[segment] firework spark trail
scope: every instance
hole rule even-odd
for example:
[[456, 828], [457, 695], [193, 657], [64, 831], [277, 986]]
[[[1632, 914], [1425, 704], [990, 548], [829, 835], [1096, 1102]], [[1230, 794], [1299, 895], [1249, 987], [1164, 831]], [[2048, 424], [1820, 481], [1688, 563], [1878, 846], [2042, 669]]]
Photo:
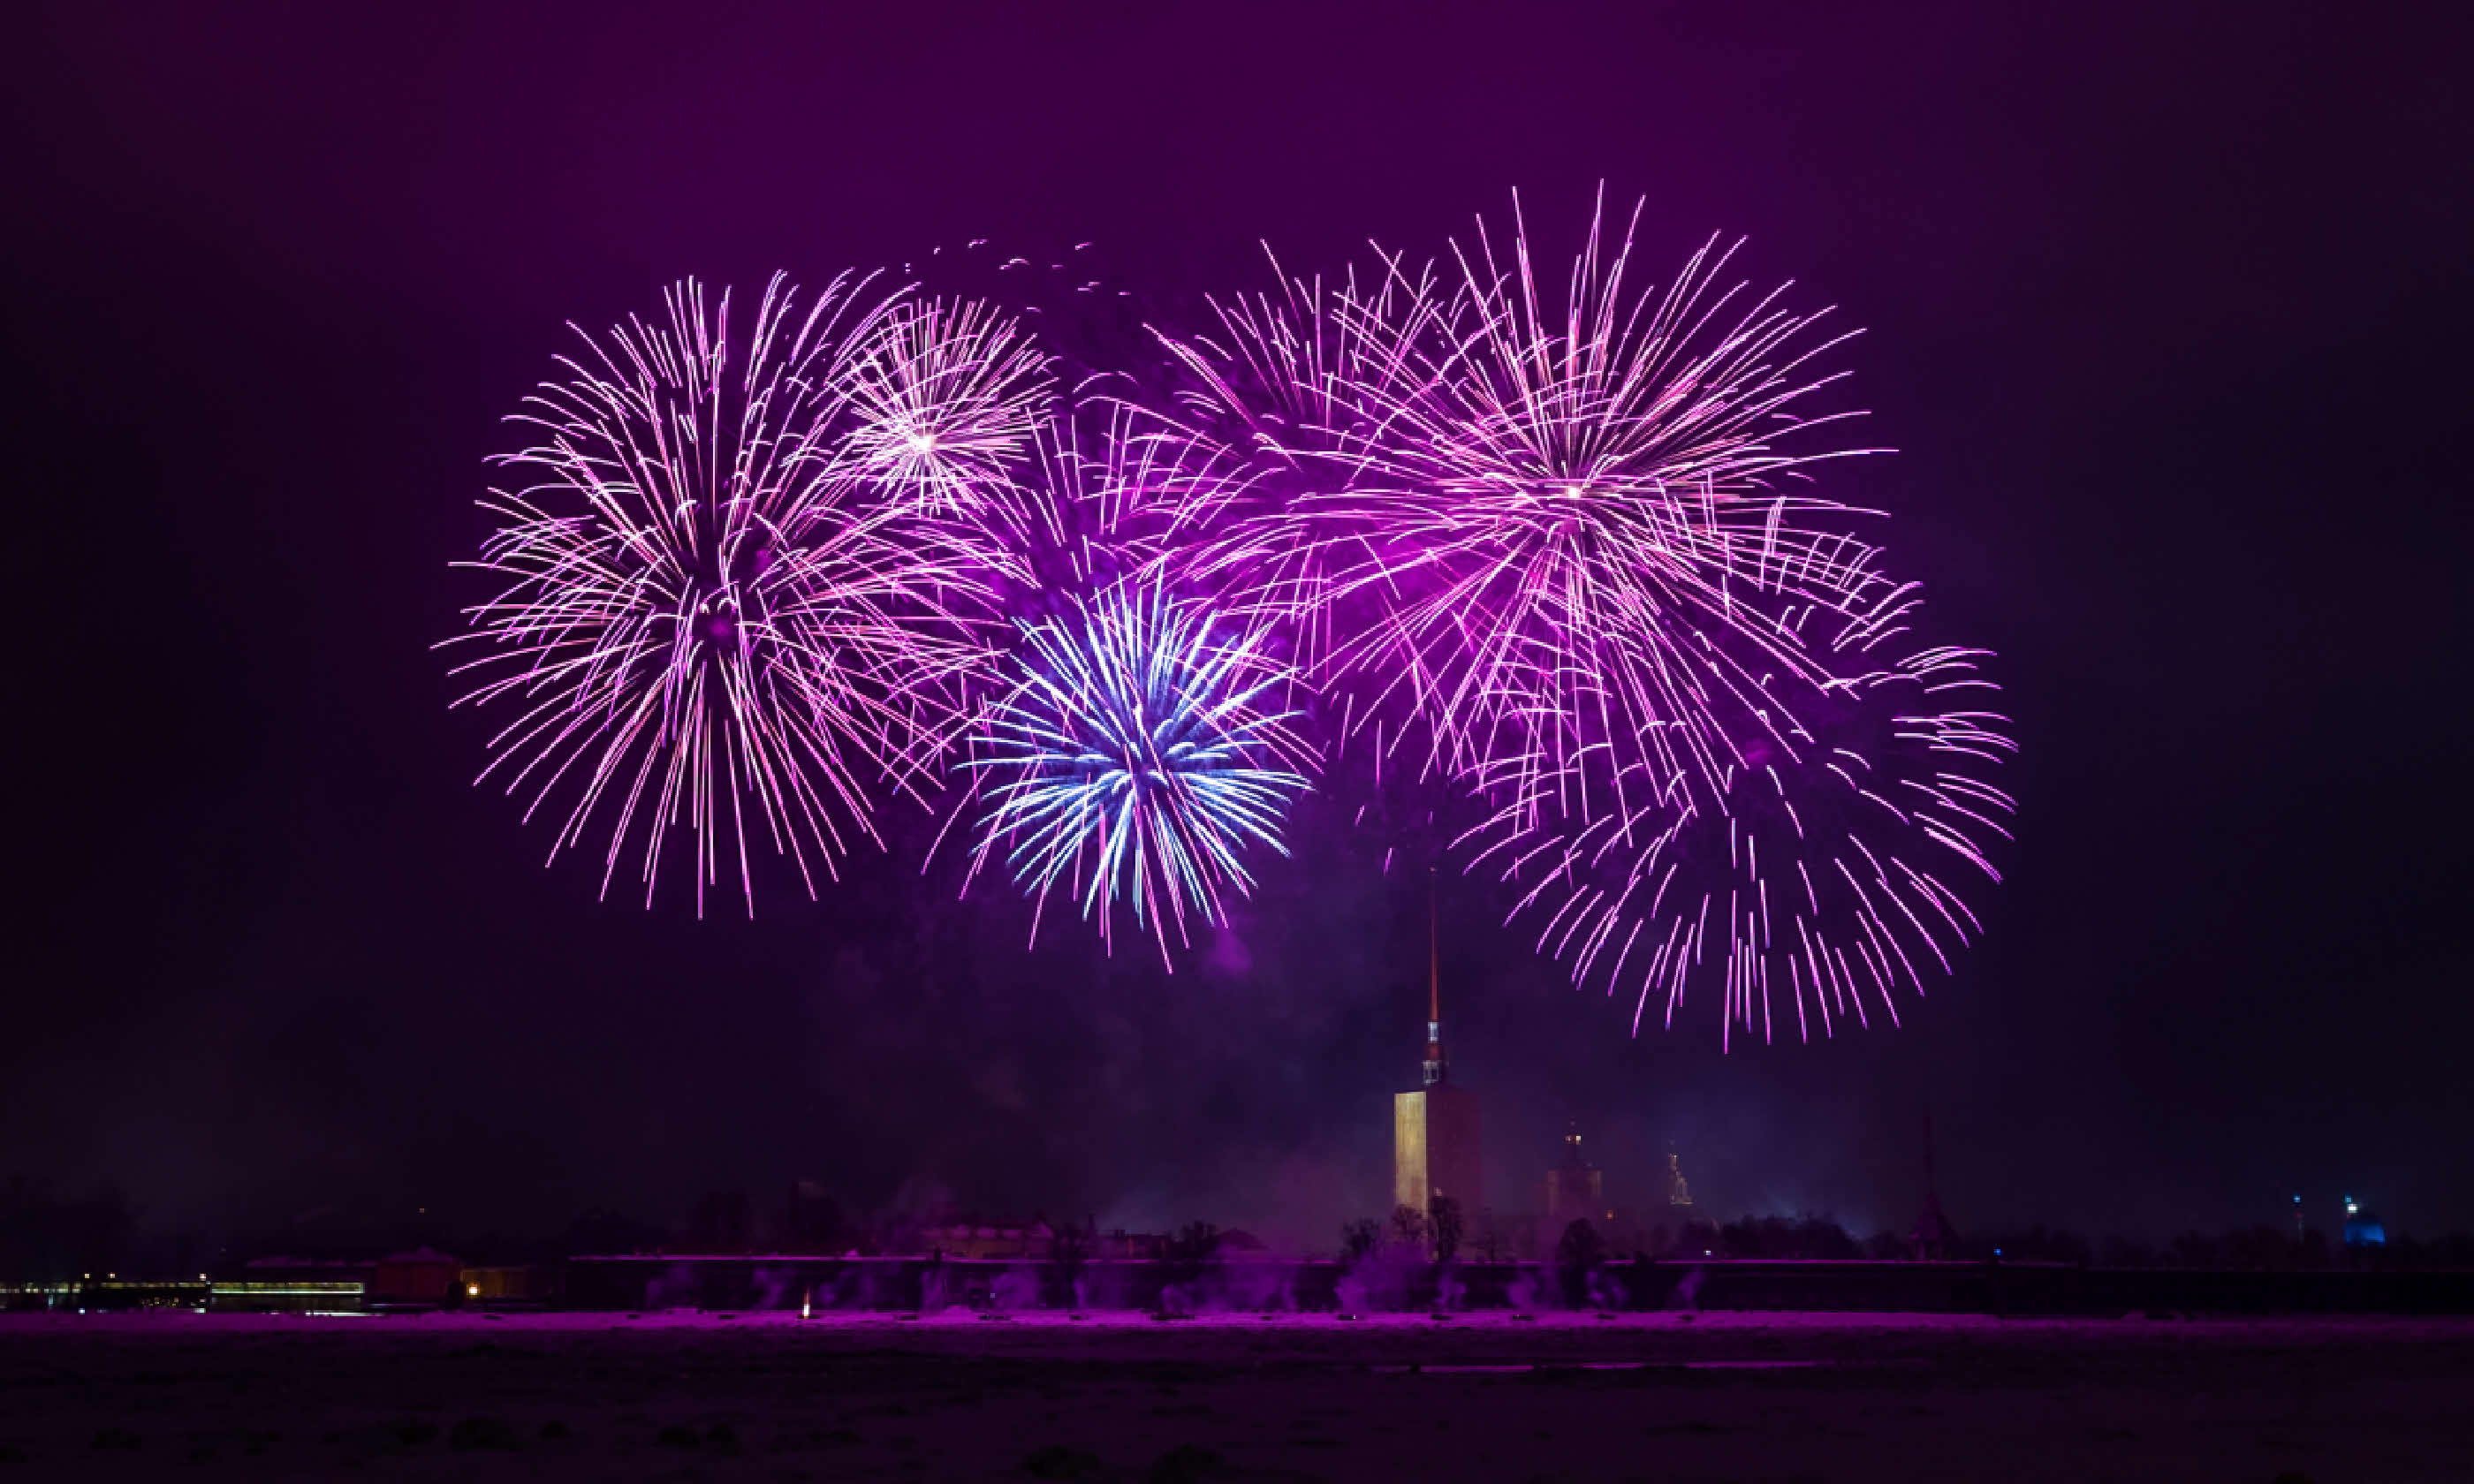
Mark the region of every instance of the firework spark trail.
[[[1032, 431], [1032, 457], [1000, 477], [976, 481], [963, 498], [913, 519], [909, 527], [984, 579], [976, 611], [1009, 630], [1015, 642], [991, 650], [971, 689], [981, 700], [960, 770], [966, 794], [948, 819], [947, 831], [968, 812], [981, 811], [982, 835], [969, 875], [987, 863], [993, 831], [1023, 826], [1028, 794], [995, 758], [1018, 757], [1026, 695], [1055, 703], [1062, 692], [1034, 679], [1071, 674], [1092, 687], [1113, 673], [1127, 686], [1146, 645], [1164, 648], [1154, 666], [1239, 622], [1196, 627], [1209, 604], [1191, 576], [1195, 539], [1244, 487], [1245, 469], [1159, 426], [1145, 408], [1118, 394], [1113, 376], [1092, 377]], [[1238, 842], [1232, 835], [1222, 850], [1192, 852], [1195, 870], [1167, 870], [1176, 857], [1146, 847], [1139, 861], [1168, 874], [1133, 873], [1123, 893], [1163, 942], [1172, 922], [1182, 939], [1188, 903], [1218, 919], [1217, 885], [1225, 879], [1244, 891], [1248, 878], [1222, 869]], [[1282, 695], [1302, 688], [1264, 633], [1254, 631], [1233, 647], [1216, 643], [1178, 661], [1196, 674], [1161, 673], [1202, 700], [1210, 685], [1244, 676], [1275, 676]], [[1088, 918], [1097, 909], [1105, 940], [1119, 889], [1105, 866], [1092, 866], [1058, 855]], [[1262, 741], [1292, 761], [1305, 760], [1285, 713], [1257, 720]], [[1013, 873], [1042, 904], [1056, 880], [1037, 878], [1025, 859]], [[1223, 699], [1233, 716], [1255, 706], [1263, 686], [1249, 680], [1253, 694]], [[1045, 843], [1055, 849], [1077, 843], [1070, 829]], [[1107, 884], [1097, 901], [1085, 895], [1085, 884]], [[1229, 785], [1208, 782], [1205, 796]]]
[[[942, 564], [970, 577], [960, 589], [938, 600], [965, 624], [1015, 633], [1028, 620], [1066, 615], [1109, 586], [1129, 581], [1165, 581], [1173, 590], [1199, 596], [1208, 591], [1194, 556], [1209, 527], [1246, 489], [1252, 474], [1237, 463], [1160, 426], [1139, 405], [1085, 385], [1031, 428], [1025, 457], [953, 487], [954, 496], [933, 507], [906, 505], [897, 528], [905, 540], [940, 553]], [[989, 663], [1002, 663], [1004, 645], [989, 650]]]
[[1275, 477], [1214, 559], [1252, 588], [1251, 609], [1294, 624], [1310, 676], [1377, 738], [1423, 728], [1427, 764], [1482, 798], [1488, 817], [1457, 842], [1471, 870], [1498, 871], [1540, 922], [1538, 948], [1570, 964], [1576, 980], [1637, 985], [1636, 1026], [1654, 990], [1665, 995], [1667, 1023], [1700, 973], [1719, 983], [1722, 1026], [1773, 1035], [1789, 995], [1800, 1034], [1886, 1000], [1890, 984], [1977, 930], [1948, 874], [1995, 874], [1983, 845], [2009, 802], [1982, 775], [2010, 747], [1998, 715], [1939, 709], [1938, 693], [1976, 684], [1973, 652], [1943, 650], [1888, 659], [1921, 600], [1878, 571], [1879, 550], [1843, 528], [1864, 513], [1782, 485], [1819, 461], [1873, 451], [1814, 442], [1814, 432], [1849, 415], [1804, 410], [1835, 378], [1811, 365], [1849, 337], [1815, 334], [1818, 319], [1717, 284], [1730, 253], [1706, 246], [1662, 296], [1626, 289], [1637, 207], [1617, 243], [1595, 214], [1560, 302], [1542, 293], [1516, 201], [1507, 251], [1484, 227], [1442, 275], [1383, 253], [1373, 274], [1336, 284], [1287, 278], [1279, 296], [1219, 302], [1216, 335], [1161, 341], [1192, 380], [1177, 414], [1189, 436], [1250, 455]]
[[693, 279], [667, 291], [661, 320], [631, 319], [562, 362], [567, 378], [544, 384], [516, 418], [539, 442], [497, 462], [533, 475], [535, 484], [481, 502], [503, 522], [473, 566], [507, 580], [496, 596], [468, 610], [465, 641], [486, 649], [455, 669], [477, 677], [462, 705], [511, 701], [524, 709], [492, 738], [483, 774], [527, 795], [527, 820], [570, 782], [572, 797], [549, 852], [576, 846], [610, 814], [602, 892], [636, 838], [649, 904], [671, 826], [691, 830], [697, 911], [728, 867], [753, 908], [749, 806], [813, 895], [815, 864], [830, 872], [856, 833], [871, 838], [869, 787], [880, 781], [907, 791], [925, 785], [961, 713], [944, 687], [981, 662], [982, 647], [965, 632], [916, 610], [914, 594], [970, 580], [892, 533], [834, 470], [850, 358], [887, 312], [864, 299], [869, 280], [837, 277], [807, 309], [778, 275], [764, 297], [745, 345], [733, 346], [726, 290], [713, 305]]
[[839, 451], [860, 477], [875, 483], [899, 503], [938, 514], [967, 502], [983, 488], [1007, 484], [1025, 456], [1055, 395], [1048, 357], [1016, 320], [984, 302], [965, 299], [901, 300], [889, 305], [853, 357], [846, 383], [858, 420]]
[[1712, 286], [1727, 258], [1705, 249], [1662, 298], [1626, 292], [1631, 232], [1610, 257], [1594, 219], [1558, 324], [1543, 305], [1517, 219], [1509, 270], [1481, 226], [1475, 252], [1458, 251], [1456, 283], [1387, 256], [1368, 286], [1290, 282], [1283, 298], [1221, 304], [1218, 338], [1168, 344], [1201, 385], [1187, 399], [1198, 420], [1242, 423], [1232, 438], [1292, 472], [1292, 493], [1224, 559], [1254, 569], [1261, 599], [1298, 622], [1323, 680], [1364, 695], [1363, 717], [1393, 702], [1428, 728], [1437, 762], [1452, 775], [1499, 774], [1507, 761], [1561, 772], [1563, 786], [1587, 787], [1591, 752], [1655, 737], [1669, 767], [1723, 770], [1711, 738], [1694, 733], [1710, 690], [1738, 683], [1710, 670], [1699, 642], [1703, 630], [1733, 629], [1769, 665], [1814, 679], [1827, 674], [1801, 636], [1750, 594], [1794, 595], [1807, 610], [1860, 610], [1878, 584], [1871, 548], [1811, 520], [1851, 514], [1833, 503], [1768, 488], [1806, 464], [1865, 450], [1783, 451], [1781, 441], [1835, 419], [1792, 409], [1835, 377], [1807, 375], [1806, 363], [1845, 338], [1806, 345], [1817, 317], [1785, 314], [1771, 295], [1723, 329], [1718, 317], [1738, 295]]
[[1286, 855], [1277, 828], [1289, 803], [1308, 783], [1293, 765], [1305, 754], [1281, 701], [1291, 674], [1268, 654], [1264, 633], [1249, 629], [1225, 637], [1208, 615], [1154, 581], [1118, 584], [1066, 615], [1025, 622], [1019, 683], [990, 708], [967, 769], [982, 775], [986, 802], [975, 870], [1001, 850], [1016, 880], [1041, 901], [1063, 885], [1113, 946], [1112, 918], [1122, 898], [1139, 928], [1149, 926], [1172, 970], [1170, 929], [1186, 945], [1190, 916], [1225, 922], [1225, 891], [1247, 895], [1253, 884], [1241, 854], [1249, 843]]
[[[1703, 793], [1690, 774], [1670, 775], [1656, 798], [1646, 778], [1631, 793], [1644, 803], [1629, 816], [1559, 816], [1508, 799], [1457, 841], [1471, 871], [1487, 871], [1521, 892], [1513, 915], [1539, 919], [1538, 950], [1568, 964], [1574, 981], [1633, 994], [1636, 1031], [1655, 996], [1670, 1028], [1692, 985], [1704, 975], [1718, 983], [1722, 1041], [1741, 1032], [1830, 1037], [1846, 1017], [1869, 1024], [1871, 1008], [1899, 1019], [1894, 991], [1927, 992], [1920, 965], [1950, 969], [1950, 951], [1983, 930], [1953, 883], [1971, 877], [1999, 882], [1987, 842], [2006, 838], [2011, 801], [1987, 776], [2013, 748], [1999, 714], [1961, 706], [1956, 697], [1992, 686], [1976, 673], [1980, 652], [1939, 648], [1919, 653], [1806, 696], [1793, 735], [1800, 751], [1753, 742], [1718, 790]], [[1661, 945], [1628, 978], [1635, 946], [1644, 941]]]

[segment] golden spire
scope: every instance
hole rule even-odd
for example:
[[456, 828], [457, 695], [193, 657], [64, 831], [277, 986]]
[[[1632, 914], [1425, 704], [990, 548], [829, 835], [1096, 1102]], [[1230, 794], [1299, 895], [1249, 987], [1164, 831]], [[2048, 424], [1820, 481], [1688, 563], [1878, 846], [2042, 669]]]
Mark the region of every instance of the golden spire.
[[1440, 1024], [1439, 979], [1439, 937], [1437, 904], [1434, 868], [1430, 866], [1429, 874], [1430, 898], [1430, 1022]]

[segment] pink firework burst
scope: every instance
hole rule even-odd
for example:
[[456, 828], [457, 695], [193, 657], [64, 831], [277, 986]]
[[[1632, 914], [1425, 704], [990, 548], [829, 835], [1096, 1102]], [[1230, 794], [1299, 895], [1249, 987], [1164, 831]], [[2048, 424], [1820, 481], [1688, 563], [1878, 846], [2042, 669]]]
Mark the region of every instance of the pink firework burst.
[[1377, 273], [1332, 289], [1293, 280], [1283, 299], [1223, 305], [1219, 339], [1172, 347], [1205, 380], [1200, 399], [1286, 471], [1287, 495], [1232, 544], [1227, 558], [1314, 635], [1325, 676], [1377, 707], [1396, 700], [1430, 731], [1438, 761], [1451, 774], [1497, 776], [1507, 763], [1569, 770], [1585, 785], [1584, 757], [1610, 738], [1693, 718], [1698, 708], [1679, 688], [1704, 667], [1699, 635], [1726, 629], [1778, 664], [1818, 675], [1773, 604], [1746, 599], [1793, 593], [1839, 611], [1860, 607], [1870, 551], [1838, 529], [1844, 508], [1781, 483], [1811, 462], [1867, 450], [1803, 445], [1841, 414], [1802, 415], [1797, 407], [1834, 377], [1807, 373], [1810, 359], [1842, 341], [1813, 336], [1818, 317], [1788, 314], [1772, 294], [1727, 317], [1742, 293], [1715, 285], [1727, 254], [1705, 249], [1662, 296], [1630, 289], [1631, 230], [1610, 251], [1596, 217], [1559, 303], [1541, 294], [1517, 217], [1508, 254], [1483, 227], [1443, 278], [1385, 256]]
[[1428, 763], [1482, 797], [1488, 818], [1461, 841], [1472, 868], [1499, 871], [1545, 921], [1539, 945], [1590, 976], [1638, 989], [1636, 1016], [1661, 990], [1670, 1017], [1698, 969], [1722, 979], [1728, 1035], [1792, 998], [1800, 1024], [1887, 1005], [1888, 987], [1974, 929], [1953, 880], [1994, 872], [1984, 846], [2009, 802], [1982, 775], [2010, 747], [1996, 714], [1950, 707], [1949, 693], [1979, 687], [1974, 651], [1896, 652], [1919, 600], [1878, 569], [1879, 549], [1850, 534], [1856, 512], [1809, 491], [1810, 465], [1866, 451], [1820, 436], [1848, 413], [1811, 410], [1832, 376], [1813, 362], [1848, 338], [1819, 333], [1819, 318], [1719, 283], [1730, 252], [1705, 247], [1662, 293], [1633, 288], [1634, 219], [1613, 238], [1598, 212], [1559, 295], [1543, 290], [1516, 205], [1504, 246], [1483, 226], [1442, 274], [1384, 254], [1372, 274], [1220, 305], [1217, 335], [1167, 344], [1195, 379], [1182, 412], [1191, 436], [1255, 459], [1273, 492], [1219, 549], [1218, 562], [1298, 630], [1313, 671], [1378, 738], [1423, 730]]
[[514, 707], [481, 774], [560, 819], [550, 857], [605, 829], [602, 891], [633, 848], [649, 904], [673, 828], [685, 826], [699, 915], [709, 887], [732, 874], [753, 911], [752, 834], [791, 858], [809, 892], [858, 836], [873, 837], [871, 789], [926, 782], [961, 712], [949, 688], [982, 654], [968, 630], [920, 607], [918, 595], [966, 584], [935, 552], [898, 539], [892, 508], [865, 501], [839, 442], [850, 419], [850, 368], [889, 311], [861, 301], [868, 280], [838, 277], [809, 305], [777, 275], [742, 340], [733, 340], [728, 291], [712, 302], [693, 279], [667, 291], [663, 315], [591, 336], [513, 419], [535, 442], [497, 461], [532, 481], [480, 502], [502, 523], [471, 564], [505, 585], [467, 612], [469, 703]]
[[934, 512], [966, 503], [983, 487], [1011, 479], [1055, 395], [1048, 358], [1019, 322], [983, 302], [965, 299], [904, 299], [886, 307], [856, 347], [847, 381], [855, 421], [841, 451], [860, 476], [877, 484], [894, 500]]

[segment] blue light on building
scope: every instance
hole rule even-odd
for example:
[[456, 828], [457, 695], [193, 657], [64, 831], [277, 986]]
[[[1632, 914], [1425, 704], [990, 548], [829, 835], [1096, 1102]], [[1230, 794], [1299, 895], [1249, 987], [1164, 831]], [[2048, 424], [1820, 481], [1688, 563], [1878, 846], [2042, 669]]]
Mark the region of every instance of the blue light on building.
[[2386, 1240], [2384, 1224], [2376, 1213], [2364, 1210], [2353, 1197], [2347, 1195], [2344, 1200], [2343, 1242], [2349, 1246], [2384, 1246]]

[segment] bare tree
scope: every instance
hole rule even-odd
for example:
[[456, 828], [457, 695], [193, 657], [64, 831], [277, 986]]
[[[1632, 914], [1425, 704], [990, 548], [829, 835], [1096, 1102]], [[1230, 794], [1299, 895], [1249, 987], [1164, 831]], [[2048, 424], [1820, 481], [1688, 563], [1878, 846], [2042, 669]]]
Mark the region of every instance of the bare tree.
[[1568, 1304], [1579, 1308], [1589, 1300], [1590, 1280], [1603, 1260], [1604, 1245], [1599, 1233], [1586, 1219], [1576, 1219], [1567, 1225], [1557, 1244], [1555, 1260], [1557, 1272]]
[[1096, 1222], [1080, 1227], [1066, 1219], [1053, 1229], [1049, 1255], [1070, 1292], [1089, 1259], [1096, 1235]]
[[1206, 1262], [1216, 1256], [1221, 1244], [1221, 1234], [1215, 1224], [1205, 1221], [1195, 1221], [1187, 1224], [1179, 1233], [1169, 1239], [1167, 1255], [1168, 1260], [1199, 1263]]
[[1428, 1222], [1434, 1258], [1439, 1263], [1449, 1262], [1457, 1254], [1464, 1233], [1464, 1217], [1459, 1200], [1449, 1196], [1436, 1196], [1430, 1201]]
[[1476, 1224], [1473, 1251], [1477, 1260], [1491, 1264], [1503, 1262], [1509, 1255], [1511, 1244], [1500, 1221], [1492, 1209], [1481, 1210]]

